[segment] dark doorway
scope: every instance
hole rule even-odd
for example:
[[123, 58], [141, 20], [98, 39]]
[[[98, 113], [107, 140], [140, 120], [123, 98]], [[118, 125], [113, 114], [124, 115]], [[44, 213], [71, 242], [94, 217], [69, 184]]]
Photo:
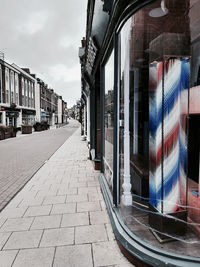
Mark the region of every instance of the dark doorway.
[[188, 146], [188, 177], [197, 183], [199, 183], [199, 163], [200, 143], [200, 114], [196, 115], [190, 115], [189, 120], [189, 127]]

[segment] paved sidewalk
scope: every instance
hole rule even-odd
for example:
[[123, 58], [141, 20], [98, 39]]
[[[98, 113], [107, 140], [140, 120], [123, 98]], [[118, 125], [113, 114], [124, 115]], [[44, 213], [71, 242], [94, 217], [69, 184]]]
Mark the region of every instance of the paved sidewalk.
[[92, 164], [87, 158], [88, 153], [86, 143], [81, 141], [80, 130], [79, 128], [59, 149], [33, 177], [0, 214], [0, 267], [16, 266], [33, 267], [70, 267], [74, 266], [81, 267], [103, 266], [128, 267], [132, 266], [121, 253], [114, 238], [102, 195], [100, 189], [98, 179], [99, 172], [93, 170]]
[[52, 155], [81, 125], [76, 121], [70, 120], [70, 123], [65, 127], [60, 128], [55, 130], [50, 130], [39, 132], [34, 132], [33, 134], [23, 135], [23, 134], [16, 138], [11, 138], [0, 141], [0, 212], [12, 198], [24, 185], [44, 163], [48, 159], [52, 156]]

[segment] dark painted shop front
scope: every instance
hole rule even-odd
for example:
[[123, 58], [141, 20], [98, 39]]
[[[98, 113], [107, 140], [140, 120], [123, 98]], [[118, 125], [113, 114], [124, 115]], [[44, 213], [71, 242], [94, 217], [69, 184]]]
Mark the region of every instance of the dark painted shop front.
[[[87, 118], [90, 122], [88, 145], [91, 157], [96, 168], [100, 165], [101, 171], [100, 182], [116, 238], [122, 251], [138, 266], [200, 266], [199, 254], [200, 248], [200, 198], [199, 194], [200, 160], [200, 18], [200, 0], [158, 0], [154, 1], [88, 0], [86, 42], [84, 42], [84, 53], [81, 59], [82, 69], [82, 84], [83, 106], [87, 104]], [[87, 97], [84, 96], [85, 84], [87, 84]]]

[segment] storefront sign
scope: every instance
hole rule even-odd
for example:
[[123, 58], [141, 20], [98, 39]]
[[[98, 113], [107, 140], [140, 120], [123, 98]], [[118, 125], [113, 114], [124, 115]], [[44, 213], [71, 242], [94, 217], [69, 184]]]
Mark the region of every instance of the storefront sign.
[[36, 111], [34, 110], [22, 110], [22, 114], [31, 115], [35, 115], [36, 113]]
[[89, 74], [91, 74], [93, 66], [94, 66], [94, 62], [96, 57], [97, 52], [97, 48], [94, 43], [92, 39], [93, 38], [90, 38], [88, 46], [88, 52], [86, 60], [86, 69]]
[[19, 117], [19, 112], [13, 111], [6, 111], [6, 117], [14, 118], [12, 117], [16, 118]]
[[41, 117], [45, 117], [46, 115], [46, 114], [43, 110], [41, 113]]

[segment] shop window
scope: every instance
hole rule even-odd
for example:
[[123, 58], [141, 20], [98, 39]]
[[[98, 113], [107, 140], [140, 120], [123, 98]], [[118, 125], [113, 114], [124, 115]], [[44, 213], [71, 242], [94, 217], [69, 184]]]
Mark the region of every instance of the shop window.
[[0, 67], [0, 104], [2, 101], [2, 73], [1, 64]]
[[112, 191], [113, 181], [113, 143], [114, 111], [114, 58], [113, 51], [107, 62], [105, 66], [105, 91], [104, 104], [105, 102], [104, 111], [104, 132], [105, 136], [104, 159], [104, 173], [111, 191]]
[[[119, 159], [120, 203], [119, 208], [124, 222], [133, 232], [144, 240], [163, 249], [173, 252], [176, 246], [176, 253], [182, 253], [198, 257], [200, 230], [200, 218], [199, 214], [200, 206], [199, 186], [200, 144], [200, 29], [199, 13], [200, 9], [200, 1], [181, 0], [165, 1], [158, 0], [140, 9], [127, 20], [118, 34], [120, 66], [120, 81], [118, 90], [119, 114], [118, 136], [119, 140]], [[187, 243], [187, 249], [178, 249]], [[127, 196], [131, 196], [131, 201], [126, 201]], [[164, 245], [158, 242], [167, 242]], [[195, 249], [191, 246], [195, 243]], [[170, 243], [165, 241], [175, 241]]]
[[[119, 133], [119, 142], [120, 162], [119, 160], [120, 167], [119, 169], [121, 195], [125, 177], [130, 175], [131, 193], [144, 197], [148, 197], [149, 173], [148, 153], [149, 149], [149, 98], [148, 93], [149, 81], [148, 66], [145, 58], [141, 58], [139, 57], [141, 53], [138, 49], [136, 53], [134, 50], [138, 41], [135, 37], [137, 37], [133, 30], [134, 20], [134, 15], [126, 24], [123, 28], [120, 34], [121, 54], [121, 77], [119, 97], [120, 109], [119, 114], [120, 118]], [[127, 159], [130, 163], [129, 169], [125, 167]], [[125, 145], [129, 147], [125, 153]], [[124, 98], [128, 96], [128, 101]], [[125, 136], [125, 132], [130, 134]], [[127, 158], [127, 153], [129, 154]]]
[[[95, 81], [95, 110], [96, 118], [95, 116], [96, 128], [95, 130], [96, 132], [95, 146], [96, 150], [96, 158], [100, 159], [101, 155], [101, 104], [100, 87], [100, 71], [99, 68], [96, 74]], [[84, 121], [83, 118], [82, 121]], [[82, 115], [83, 117], [83, 112]]]

